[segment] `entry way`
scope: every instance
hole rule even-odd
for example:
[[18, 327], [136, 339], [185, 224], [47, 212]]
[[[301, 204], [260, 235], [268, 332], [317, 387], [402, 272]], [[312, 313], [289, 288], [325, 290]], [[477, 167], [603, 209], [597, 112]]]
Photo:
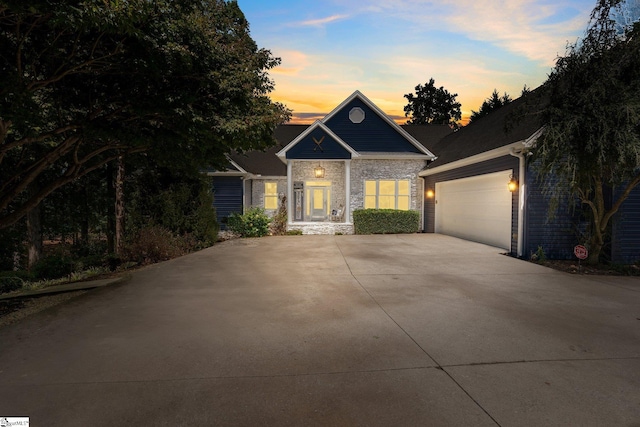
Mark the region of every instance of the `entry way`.
[[313, 221], [317, 221], [325, 219], [327, 215], [327, 208], [329, 192], [329, 188], [324, 186], [320, 187], [312, 186], [308, 188], [308, 204], [309, 202], [308, 211], [309, 219]]
[[507, 186], [512, 170], [436, 183], [435, 190], [436, 203], [435, 214], [435, 232], [487, 244], [493, 246], [510, 250], [511, 246], [512, 200], [512, 195]]

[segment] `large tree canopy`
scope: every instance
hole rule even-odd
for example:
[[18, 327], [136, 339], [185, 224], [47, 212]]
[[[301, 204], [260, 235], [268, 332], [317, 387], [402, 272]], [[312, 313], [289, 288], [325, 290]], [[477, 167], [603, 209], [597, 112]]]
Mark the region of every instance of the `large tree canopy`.
[[284, 106], [271, 101], [268, 95], [274, 87], [266, 72], [279, 63], [268, 50], [259, 49], [250, 36], [248, 24], [236, 2], [219, 0], [31, 0], [0, 0], [0, 165], [0, 228], [16, 222], [54, 190], [122, 155], [146, 151], [162, 162], [176, 166], [200, 167], [220, 164], [228, 150], [261, 149], [273, 144], [272, 130], [288, 118], [289, 112]]
[[457, 121], [461, 120], [461, 104], [456, 101], [457, 94], [452, 94], [442, 87], [436, 88], [434, 79], [432, 78], [424, 86], [420, 84], [415, 87], [415, 96], [412, 92], [403, 96], [408, 100], [408, 104], [404, 108], [405, 116], [412, 116], [406, 123], [419, 125], [430, 124], [445, 124], [457, 126]]
[[[621, 35], [610, 13], [620, 4], [620, 0], [600, 0], [592, 14], [592, 20], [583, 41], [571, 48], [566, 56], [559, 58], [551, 75], [539, 92], [546, 105], [543, 105], [542, 123], [545, 127], [545, 132], [532, 151], [543, 176], [555, 175], [560, 177], [558, 188], [568, 188], [586, 208], [592, 220], [589, 232], [590, 262], [597, 262], [602, 249], [610, 220], [631, 192], [640, 182], [640, 25], [629, 27]], [[610, 202], [606, 199], [607, 189], [616, 189]]]

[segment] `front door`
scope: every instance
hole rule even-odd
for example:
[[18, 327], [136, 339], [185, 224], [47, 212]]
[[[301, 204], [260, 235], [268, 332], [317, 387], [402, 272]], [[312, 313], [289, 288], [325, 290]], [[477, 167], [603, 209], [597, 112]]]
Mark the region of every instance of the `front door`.
[[315, 187], [311, 186], [313, 187], [308, 187], [309, 206], [310, 208], [309, 215], [309, 219], [313, 221], [320, 221], [325, 219], [327, 215], [328, 191], [328, 187]]

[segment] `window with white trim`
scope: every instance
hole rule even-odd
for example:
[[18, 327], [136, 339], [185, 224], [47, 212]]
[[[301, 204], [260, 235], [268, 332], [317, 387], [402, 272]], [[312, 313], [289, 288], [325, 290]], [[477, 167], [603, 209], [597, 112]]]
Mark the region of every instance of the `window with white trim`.
[[386, 209], [409, 210], [410, 202], [410, 180], [365, 180], [365, 196], [364, 205], [365, 209]]
[[278, 207], [278, 191], [276, 182], [265, 182], [264, 195], [264, 210], [276, 210]]

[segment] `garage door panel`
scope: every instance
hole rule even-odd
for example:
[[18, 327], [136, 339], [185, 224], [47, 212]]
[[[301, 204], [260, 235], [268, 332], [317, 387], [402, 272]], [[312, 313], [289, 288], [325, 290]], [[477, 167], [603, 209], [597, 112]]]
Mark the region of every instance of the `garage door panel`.
[[511, 245], [511, 230], [512, 196], [507, 187], [511, 171], [501, 172], [437, 183], [436, 188], [436, 232], [450, 235], [487, 244], [509, 250]]

